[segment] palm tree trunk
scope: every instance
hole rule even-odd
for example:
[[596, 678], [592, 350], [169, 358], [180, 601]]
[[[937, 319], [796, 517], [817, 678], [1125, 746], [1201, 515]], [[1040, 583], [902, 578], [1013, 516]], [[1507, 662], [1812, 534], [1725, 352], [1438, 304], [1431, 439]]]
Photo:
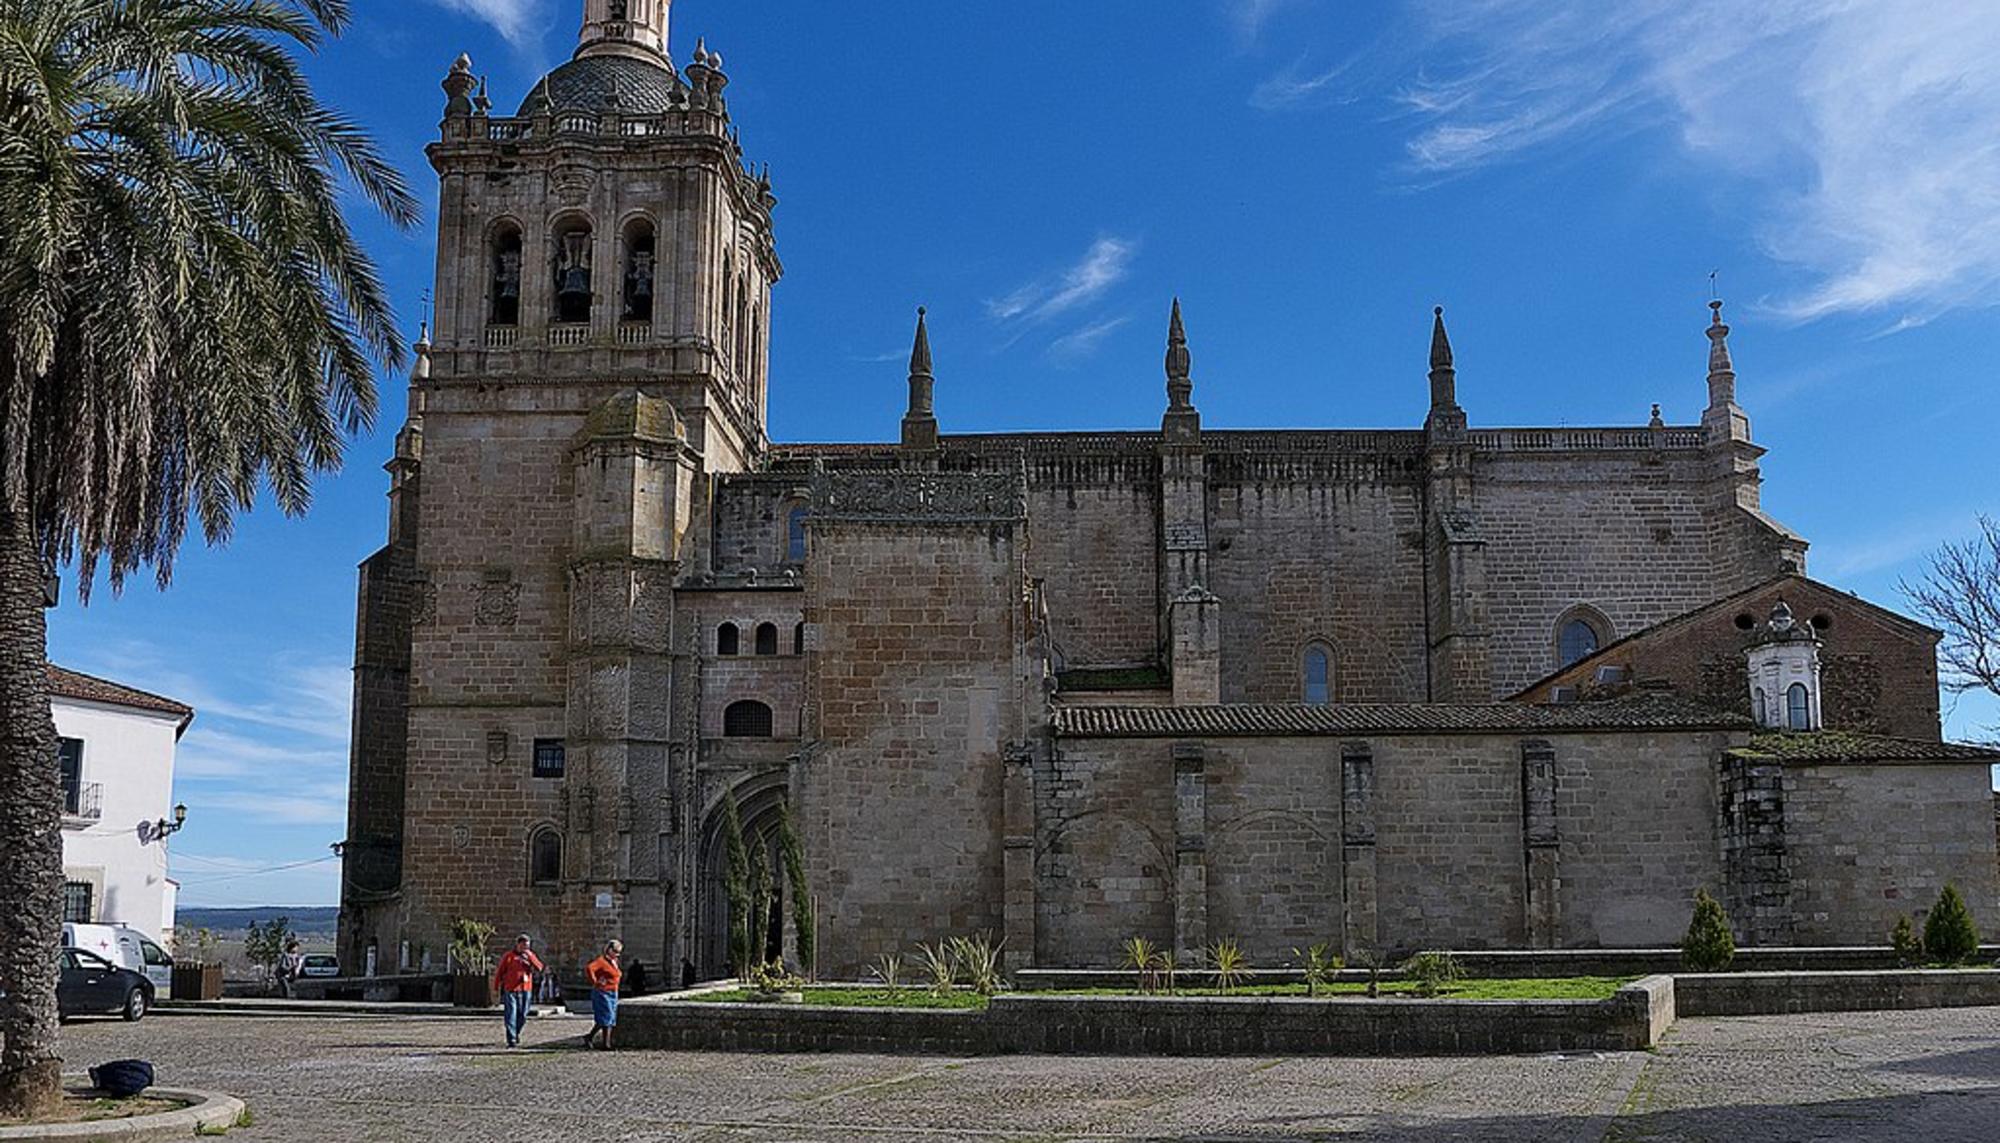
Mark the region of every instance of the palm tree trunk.
[[61, 1060], [57, 1055], [57, 986], [61, 915], [62, 849], [56, 739], [48, 695], [42, 561], [30, 513], [0, 508], [0, 855], [0, 970], [8, 997], [0, 1003], [0, 1116], [35, 1116], [52, 1109], [61, 1097]]

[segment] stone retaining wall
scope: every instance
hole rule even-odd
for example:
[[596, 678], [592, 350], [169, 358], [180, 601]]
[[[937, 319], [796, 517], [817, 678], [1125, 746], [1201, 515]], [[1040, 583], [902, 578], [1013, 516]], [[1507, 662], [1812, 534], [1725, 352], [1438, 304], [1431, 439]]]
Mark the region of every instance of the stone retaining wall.
[[1672, 981], [1657, 976], [1628, 985], [1606, 1001], [1322, 1000], [1299, 997], [1063, 996], [1018, 992], [996, 997], [986, 1011], [845, 1008], [639, 1000], [621, 1006], [620, 1041], [622, 1047], [792, 1052], [847, 1051], [936, 1054], [1299, 1055], [1467, 1055], [1553, 1051], [1636, 1050], [1651, 1046], [1674, 1018]]
[[1975, 970], [1899, 970], [1860, 972], [1752, 972], [1713, 974], [1684, 974], [1674, 978], [1675, 1006], [1681, 1016], [1739, 1016], [1818, 1012], [1984, 1006], [2000, 1006], [2000, 972]]

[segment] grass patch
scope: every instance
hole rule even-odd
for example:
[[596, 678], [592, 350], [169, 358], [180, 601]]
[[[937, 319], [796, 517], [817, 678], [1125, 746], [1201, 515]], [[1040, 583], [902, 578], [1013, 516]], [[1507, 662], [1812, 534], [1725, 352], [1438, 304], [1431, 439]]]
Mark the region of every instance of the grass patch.
[[[819, 1006], [950, 1009], [985, 1009], [989, 998], [966, 989], [939, 995], [923, 989], [827, 988], [806, 987], [802, 992], [804, 1004]], [[747, 990], [735, 989], [686, 997], [688, 1003], [739, 1003], [749, 1001], [750, 994]]]
[[[1437, 998], [1468, 1000], [1604, 1000], [1635, 977], [1583, 977], [1468, 980], [1441, 989]], [[940, 996], [924, 989], [828, 988], [804, 988], [804, 1004], [819, 1006], [984, 1010], [989, 999], [966, 989]], [[1226, 994], [1235, 997], [1306, 997], [1305, 984], [1242, 985]], [[1102, 988], [1036, 992], [1029, 995], [1064, 996], [1133, 996], [1142, 994], [1131, 988]], [[707, 993], [686, 998], [688, 1003], [745, 1003], [750, 993], [741, 989]], [[1367, 995], [1365, 982], [1341, 983], [1320, 986], [1318, 996], [1351, 998]], [[1384, 981], [1379, 990], [1383, 997], [1415, 998], [1416, 984], [1403, 981]], [[1175, 996], [1208, 997], [1223, 995], [1213, 988], [1177, 989]], [[1162, 996], [1166, 993], [1154, 992], [1142, 995]]]
[[66, 1092], [53, 1117], [30, 1121], [12, 1117], [0, 1117], [0, 1126], [24, 1126], [30, 1124], [86, 1123], [115, 1120], [176, 1110], [188, 1106], [185, 1101], [146, 1096], [119, 1099], [71, 1090]]

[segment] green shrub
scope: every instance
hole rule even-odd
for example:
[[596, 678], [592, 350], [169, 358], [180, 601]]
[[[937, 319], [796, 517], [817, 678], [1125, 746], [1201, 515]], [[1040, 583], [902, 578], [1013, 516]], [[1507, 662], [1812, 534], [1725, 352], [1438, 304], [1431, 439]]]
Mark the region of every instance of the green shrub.
[[453, 921], [451, 928], [450, 954], [456, 970], [461, 973], [479, 974], [491, 971], [494, 963], [488, 948], [496, 930], [494, 925], [468, 918], [459, 918]]
[[777, 842], [785, 870], [791, 895], [796, 956], [801, 969], [809, 978], [816, 976], [816, 928], [813, 904], [801, 844], [790, 809], [789, 800], [781, 801], [777, 837]]
[[765, 993], [778, 993], [798, 991], [807, 984], [803, 978], [789, 973], [781, 960], [773, 960], [767, 963], [753, 966], [743, 979], [745, 984], [752, 990]]
[[929, 977], [931, 992], [940, 995], [950, 993], [957, 985], [959, 964], [949, 941], [941, 941], [935, 945], [919, 945], [918, 949], [924, 970]]
[[1159, 950], [1142, 936], [1132, 936], [1121, 947], [1120, 967], [1133, 971], [1136, 975], [1137, 988], [1141, 991], [1150, 991], [1157, 986], [1157, 973], [1159, 969]]
[[1342, 967], [1341, 958], [1330, 954], [1328, 942], [1320, 942], [1301, 952], [1297, 947], [1292, 950], [1294, 956], [1301, 958], [1301, 967], [1309, 997], [1316, 996], [1318, 987], [1331, 984]]
[[899, 994], [901, 986], [900, 982], [903, 964], [901, 955], [893, 953], [885, 953], [878, 956], [871, 970], [891, 995]]
[[1697, 889], [1692, 919], [1683, 941], [1681, 957], [1683, 968], [1692, 972], [1725, 972], [1734, 961], [1735, 945], [1728, 916], [1721, 905], [1703, 889]]
[[1419, 995], [1425, 997], [1435, 997], [1441, 990], [1465, 978], [1463, 968], [1448, 951], [1425, 951], [1412, 956], [1401, 968], [1405, 978], [1413, 982]]
[[729, 965], [740, 977], [756, 963], [751, 954], [752, 894], [749, 857], [741, 828], [739, 810], [733, 792], [724, 794], [723, 836], [725, 857], [724, 890], [729, 917], [728, 930]]
[[1217, 989], [1225, 994], [1241, 983], [1250, 965], [1235, 939], [1225, 939], [1216, 942], [1206, 951]]
[[1001, 952], [1004, 941], [994, 942], [984, 933], [974, 937], [955, 937], [949, 943], [950, 955], [972, 989], [980, 995], [991, 996], [1001, 990], [1005, 983], [1001, 967]]
[[1176, 974], [1179, 967], [1176, 957], [1172, 952], [1163, 950], [1158, 955], [1156, 961], [1163, 979], [1166, 991], [1171, 995], [1176, 992]]
[[1900, 916], [1890, 935], [1890, 944], [1900, 966], [1906, 967], [1922, 962], [1924, 954], [1923, 945], [1912, 925], [1909, 916]]
[[1923, 949], [1930, 959], [1948, 965], [1964, 963], [1977, 955], [1979, 934], [1964, 899], [1954, 884], [1947, 883], [1941, 892], [1937, 904], [1928, 912], [1923, 929]]

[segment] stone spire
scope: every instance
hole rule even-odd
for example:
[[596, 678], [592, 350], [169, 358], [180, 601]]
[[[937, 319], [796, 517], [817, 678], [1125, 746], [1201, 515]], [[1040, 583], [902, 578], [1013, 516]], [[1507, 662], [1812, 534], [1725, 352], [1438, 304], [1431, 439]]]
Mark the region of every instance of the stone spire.
[[920, 307], [910, 362], [908, 407], [902, 422], [902, 443], [906, 448], [934, 449], [938, 442], [938, 427], [934, 412], [933, 393], [934, 383], [932, 355], [928, 337], [925, 307]]
[[1430, 408], [1426, 423], [1427, 428], [1464, 430], [1466, 417], [1456, 401], [1454, 357], [1442, 316], [1443, 306], [1436, 306], [1433, 311], [1434, 317], [1429, 356]]
[[1709, 406], [1713, 408], [1735, 404], [1735, 375], [1727, 341], [1730, 329], [1721, 319], [1722, 302], [1718, 299], [1708, 303], [1713, 315], [1706, 333], [1711, 343], [1708, 366]]
[[1180, 304], [1176, 296], [1172, 304], [1165, 362], [1169, 405], [1162, 422], [1162, 433], [1170, 440], [1190, 440], [1198, 436], [1200, 428], [1199, 414], [1192, 404], [1191, 354], [1188, 348]]
[[575, 58], [618, 55], [663, 65], [667, 63], [669, 17], [672, 0], [584, 0], [582, 23]]

